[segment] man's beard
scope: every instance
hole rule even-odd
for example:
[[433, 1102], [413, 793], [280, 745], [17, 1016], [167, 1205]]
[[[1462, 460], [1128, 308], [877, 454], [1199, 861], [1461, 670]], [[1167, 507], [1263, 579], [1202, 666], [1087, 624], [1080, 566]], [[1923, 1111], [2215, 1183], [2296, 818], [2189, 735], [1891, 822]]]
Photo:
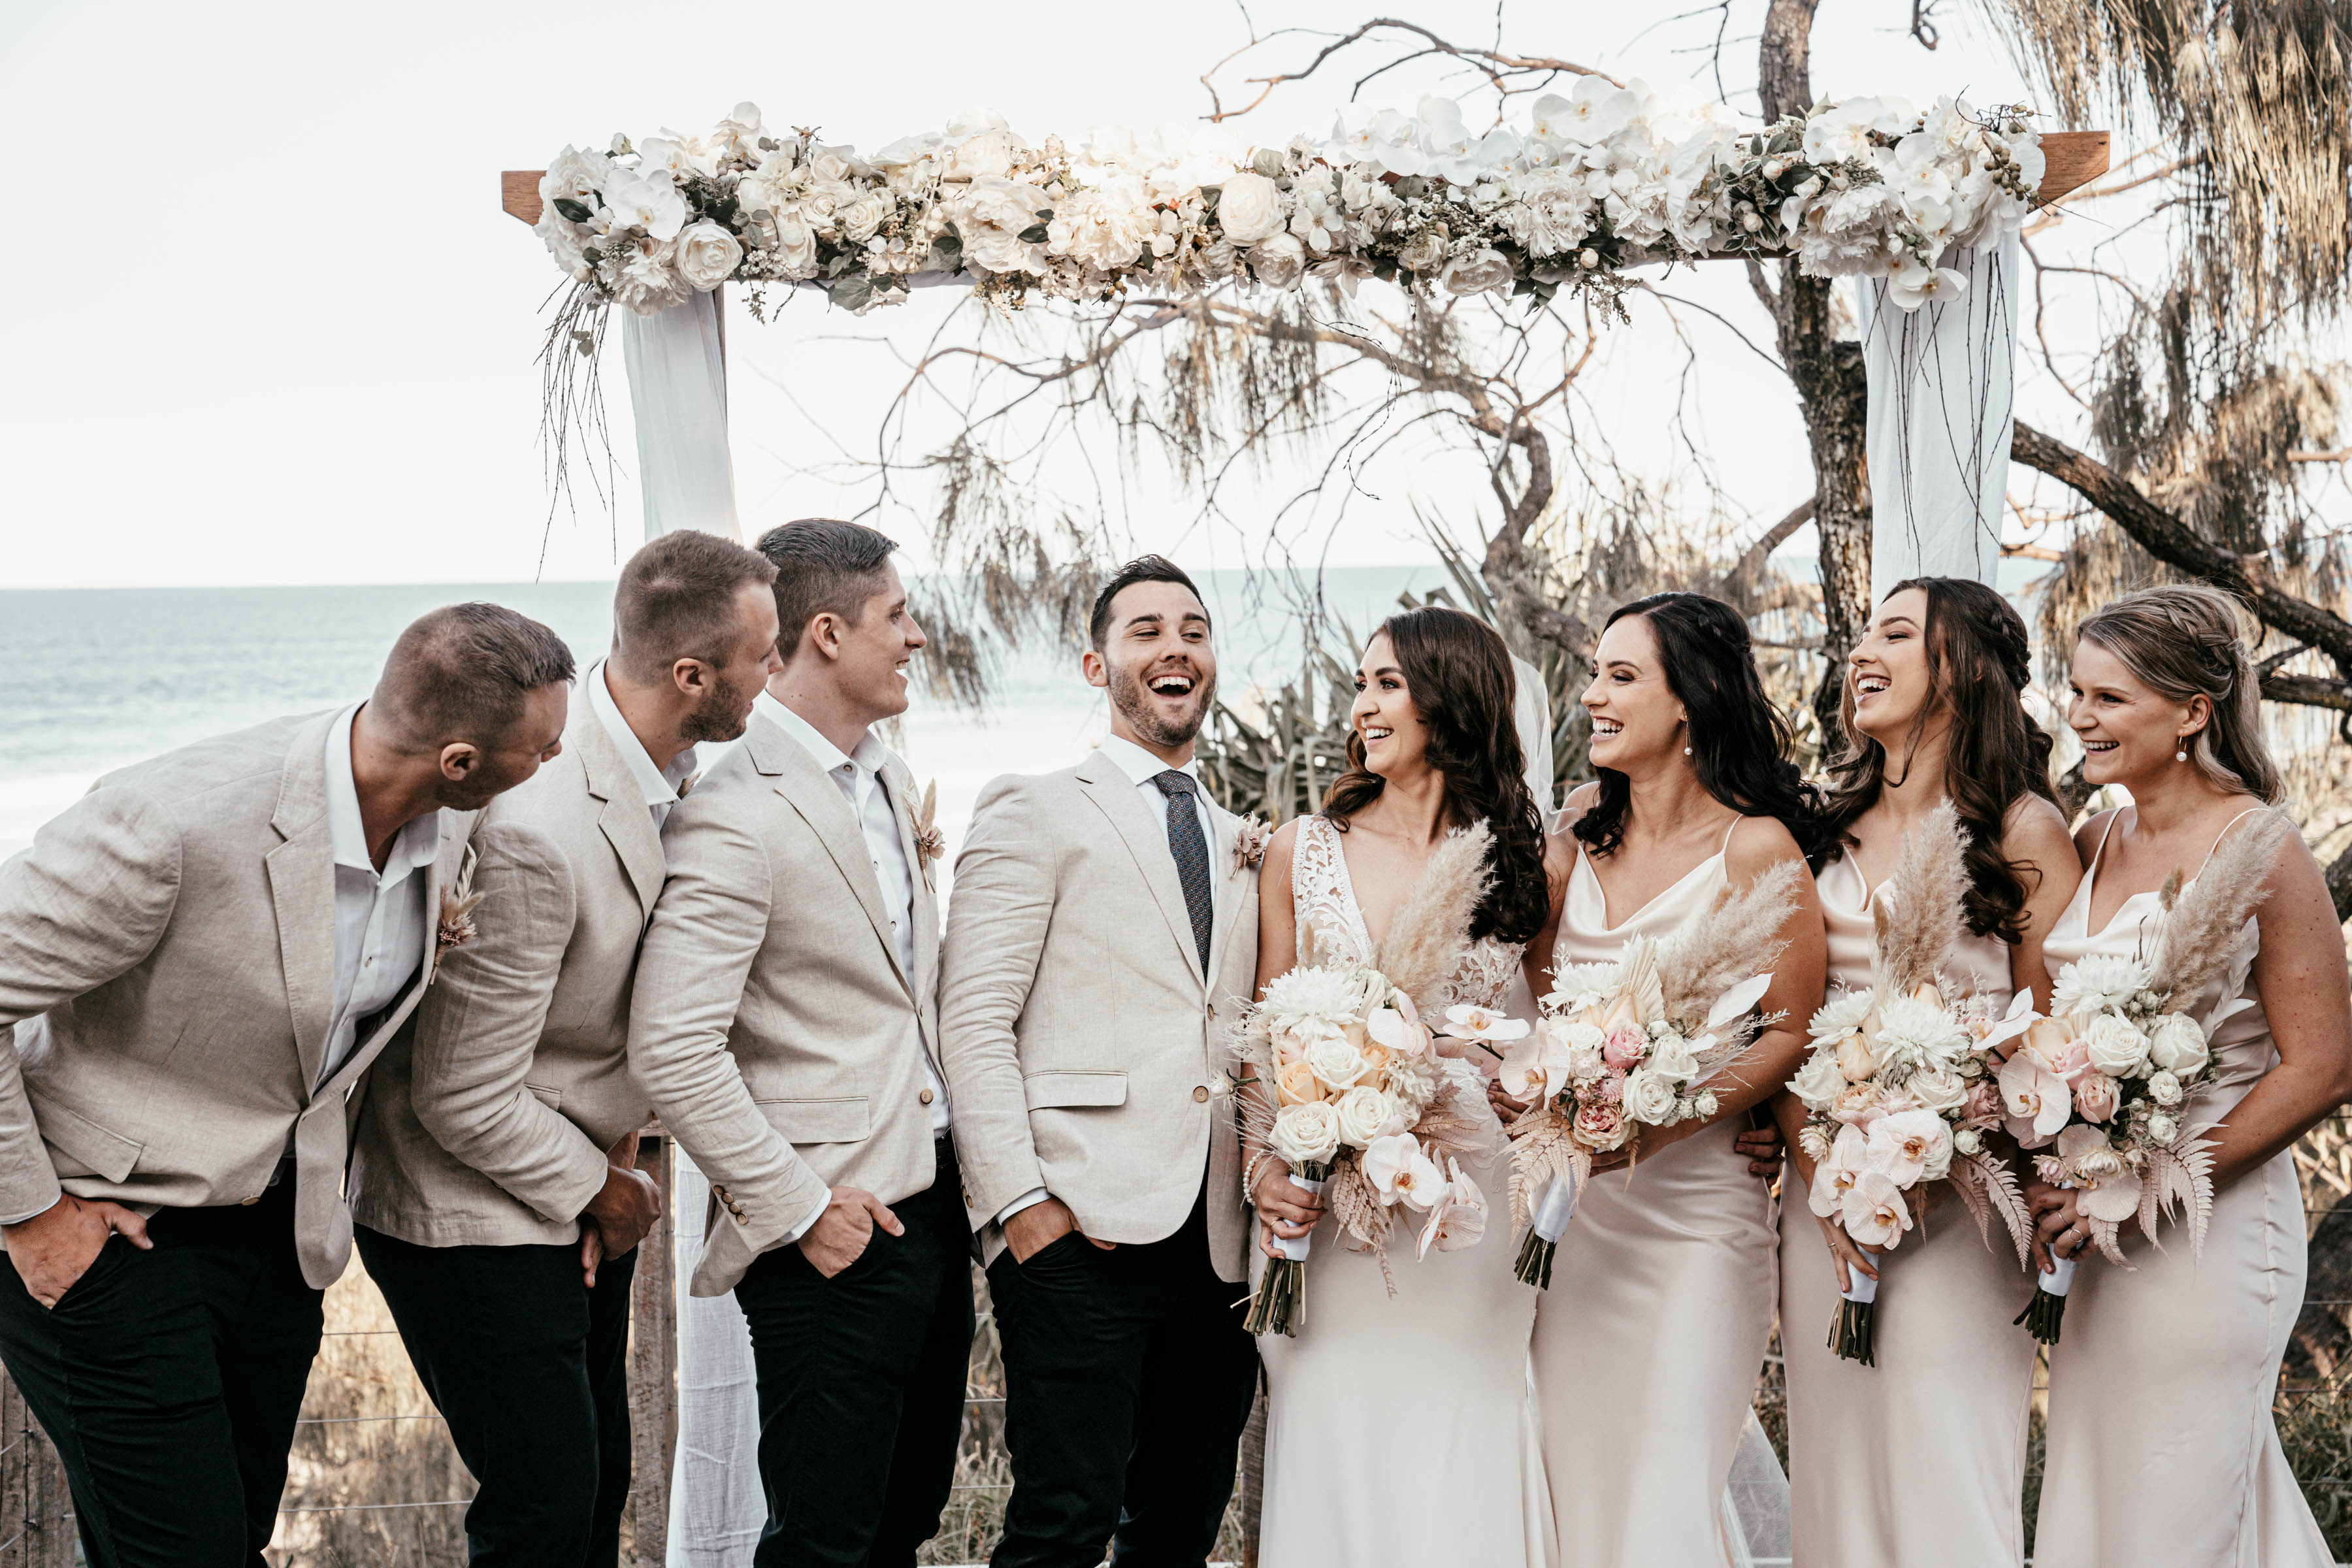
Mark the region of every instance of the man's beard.
[[1192, 744], [1202, 728], [1214, 696], [1214, 678], [1195, 678], [1196, 708], [1189, 721], [1171, 723], [1135, 680], [1123, 670], [1108, 688], [1113, 708], [1127, 720], [1139, 736], [1150, 745], [1171, 749]]
[[713, 685], [698, 706], [681, 720], [679, 735], [690, 744], [730, 742], [744, 734], [751, 704], [746, 700], [742, 687], [731, 682], [723, 674], [716, 676]]

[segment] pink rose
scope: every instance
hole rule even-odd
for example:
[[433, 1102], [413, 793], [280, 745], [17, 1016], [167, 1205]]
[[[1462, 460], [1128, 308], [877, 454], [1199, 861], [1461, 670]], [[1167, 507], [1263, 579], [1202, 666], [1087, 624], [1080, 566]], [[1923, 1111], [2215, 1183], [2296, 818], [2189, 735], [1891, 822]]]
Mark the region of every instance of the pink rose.
[[1616, 1148], [1624, 1139], [1625, 1130], [1622, 1115], [1615, 1105], [1588, 1101], [1580, 1105], [1572, 1123], [1575, 1134], [1588, 1145], [1605, 1150]]
[[1602, 1052], [1604, 1062], [1612, 1068], [1624, 1070], [1641, 1065], [1649, 1055], [1650, 1044], [1647, 1031], [1636, 1026], [1621, 1025], [1608, 1035]]
[[2090, 1069], [2087, 1047], [2080, 1039], [2073, 1039], [2050, 1057], [2052, 1071], [2072, 1087]]
[[2115, 1113], [2118, 1100], [2116, 1080], [2100, 1072], [2088, 1072], [2073, 1085], [2074, 1108], [2089, 1121], [2105, 1122]]
[[1987, 1126], [1995, 1124], [2002, 1113], [1998, 1087], [1990, 1079], [1978, 1080], [1970, 1089], [1962, 1107], [1962, 1121]]

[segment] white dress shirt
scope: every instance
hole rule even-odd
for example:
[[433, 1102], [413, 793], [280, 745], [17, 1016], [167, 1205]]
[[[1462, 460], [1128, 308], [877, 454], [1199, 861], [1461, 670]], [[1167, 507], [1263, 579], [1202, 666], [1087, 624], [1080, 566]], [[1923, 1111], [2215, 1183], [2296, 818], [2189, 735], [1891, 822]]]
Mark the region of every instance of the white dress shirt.
[[598, 660], [584, 679], [591, 707], [624, 759], [646, 802], [656, 832], [665, 825], [667, 815], [679, 798], [678, 787], [695, 773], [698, 758], [694, 745], [684, 747], [667, 767], [657, 769], [612, 696], [605, 677], [607, 660]]
[[319, 1081], [323, 1083], [356, 1048], [358, 1024], [396, 1000], [423, 963], [434, 920], [425, 907], [428, 878], [421, 874], [437, 857], [442, 831], [437, 810], [409, 822], [394, 837], [383, 872], [375, 870], [369, 851], [354, 781], [351, 750], [355, 705], [340, 715], [328, 731], [325, 749], [326, 804], [334, 864], [335, 955], [332, 1022]]
[[[1215, 825], [1204, 790], [1199, 784], [1197, 757], [1177, 767], [1141, 746], [1116, 734], [1105, 735], [1098, 747], [1100, 753], [1118, 766], [1134, 783], [1154, 820], [1165, 825], [1172, 801], [1153, 781], [1157, 775], [1173, 767], [1194, 780], [1193, 806], [1213, 863], [1217, 837]], [[1002, 1207], [995, 1218], [1000, 1226], [1022, 1210], [1045, 1200], [1050, 1194], [1046, 1188], [1038, 1187], [1023, 1194]]]
[[[881, 773], [888, 750], [868, 731], [862, 735], [855, 750], [846, 755], [800, 715], [764, 690], [755, 699], [755, 710], [803, 747], [840, 790], [859, 826], [881, 892], [884, 910], [891, 923], [896, 952], [910, 987], [917, 980], [913, 910], [914, 872], [906, 857], [897, 815], [906, 805], [893, 802]], [[931, 1058], [928, 1040], [922, 1065], [929, 1094], [931, 1125], [935, 1134], [944, 1134], [951, 1123], [945, 1083]], [[824, 1205], [788, 1238], [795, 1240], [823, 1214]]]

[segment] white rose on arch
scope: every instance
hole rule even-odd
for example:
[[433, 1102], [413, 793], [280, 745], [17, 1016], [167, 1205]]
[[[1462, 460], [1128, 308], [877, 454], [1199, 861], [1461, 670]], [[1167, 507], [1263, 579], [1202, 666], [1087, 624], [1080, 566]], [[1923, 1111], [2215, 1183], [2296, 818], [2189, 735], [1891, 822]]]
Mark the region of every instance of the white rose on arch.
[[794, 279], [812, 279], [817, 271], [817, 242], [814, 229], [795, 213], [780, 213], [772, 216], [767, 226], [772, 239], [770, 249], [776, 265], [785, 276]]
[[1286, 227], [1287, 218], [1282, 208], [1281, 193], [1271, 179], [1253, 172], [1242, 172], [1225, 179], [1217, 206], [1217, 219], [1224, 237], [1236, 245], [1251, 245], [1268, 238]]
[[1455, 257], [1447, 263], [1441, 274], [1443, 283], [1449, 292], [1461, 296], [1493, 290], [1507, 293], [1513, 285], [1515, 276], [1511, 263], [1502, 253], [1491, 248], [1483, 248]]
[[1046, 261], [1044, 244], [1019, 237], [1045, 222], [1037, 214], [1052, 209], [1052, 202], [1042, 189], [1028, 183], [992, 176], [974, 179], [954, 206], [954, 215], [962, 241], [965, 265], [988, 273], [1043, 272]]
[[684, 280], [697, 290], [709, 291], [731, 276], [742, 257], [742, 247], [732, 233], [719, 224], [704, 219], [687, 227], [680, 234], [675, 247], [675, 265]]
[[1248, 254], [1250, 269], [1259, 283], [1286, 291], [1297, 287], [1306, 268], [1306, 252], [1302, 241], [1294, 234], [1284, 232], [1274, 235], [1252, 247]]

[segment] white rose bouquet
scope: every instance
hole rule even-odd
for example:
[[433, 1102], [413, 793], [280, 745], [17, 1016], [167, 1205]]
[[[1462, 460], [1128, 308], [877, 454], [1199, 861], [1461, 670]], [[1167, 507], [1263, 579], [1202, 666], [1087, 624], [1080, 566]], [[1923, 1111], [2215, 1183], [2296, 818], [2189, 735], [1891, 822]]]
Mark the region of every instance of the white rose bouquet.
[[[2091, 954], [2062, 968], [2053, 992], [2050, 1016], [2032, 1020], [2022, 1046], [1999, 1069], [1999, 1082], [2009, 1127], [2023, 1149], [2033, 1150], [2037, 1174], [2050, 1184], [2075, 1189], [2089, 1238], [2112, 1263], [2124, 1264], [2118, 1242], [2123, 1225], [2133, 1220], [2152, 1242], [2160, 1218], [2178, 1211], [2186, 1216], [2193, 1252], [2200, 1249], [2211, 1206], [2210, 1145], [2188, 1126], [2188, 1100], [2213, 1080], [2210, 1039], [2224, 1021], [2254, 1004], [2241, 994], [2256, 949], [2253, 913], [2287, 821], [2273, 811], [2223, 841], [2194, 882], [2183, 889], [2178, 870], [2163, 886], [2153, 942], [2133, 956]], [[2046, 1344], [2057, 1342], [2077, 1260], [2066, 1258], [2041, 1276], [2034, 1297], [2018, 1321]], [[2215, 1001], [2200, 1017], [2190, 1011], [2218, 981]]]
[[[1947, 1179], [1968, 1205], [1990, 1246], [1990, 1215], [2000, 1213], [2023, 1265], [2031, 1226], [2021, 1194], [2007, 1164], [1987, 1148], [1984, 1135], [2000, 1124], [1988, 1054], [2032, 1023], [2032, 994], [2020, 992], [1999, 1020], [1980, 998], [1956, 994], [1938, 978], [1962, 928], [1966, 835], [1948, 804], [1938, 808], [1907, 843], [1896, 870], [1874, 896], [1873, 984], [1832, 996], [1810, 1021], [1812, 1051], [1789, 1086], [1808, 1114], [1799, 1140], [1815, 1169], [1808, 1203], [1815, 1215], [1838, 1222], [1856, 1243], [1892, 1253], [1926, 1212], [1919, 1187]], [[1828, 1344], [1842, 1357], [1874, 1366], [1874, 1310], [1878, 1281], [1855, 1270], [1831, 1328]]]
[[1640, 1129], [1716, 1115], [1716, 1096], [1702, 1081], [1739, 1051], [1766, 1020], [1752, 1012], [1770, 984], [1770, 972], [1749, 973], [1759, 955], [1769, 965], [1785, 945], [1777, 934], [1791, 908], [1799, 867], [1778, 868], [1744, 892], [1727, 896], [1704, 921], [1665, 941], [1635, 937], [1614, 963], [1555, 965], [1555, 986], [1540, 1002], [1543, 1018], [1534, 1034], [1501, 1054], [1500, 1085], [1510, 1097], [1531, 1105], [1513, 1124], [1512, 1219], [1528, 1226], [1516, 1266], [1518, 1279], [1548, 1289], [1553, 1257], [1597, 1155], [1638, 1145]]
[[[1460, 1167], [1491, 1141], [1459, 1097], [1481, 1095], [1480, 1079], [1459, 1058], [1441, 1054], [1438, 1039], [1509, 1039], [1528, 1026], [1475, 1007], [1451, 1007], [1442, 1029], [1425, 1022], [1410, 991], [1432, 994], [1459, 953], [1462, 936], [1490, 878], [1484, 865], [1492, 837], [1483, 822], [1443, 844], [1382, 942], [1382, 967], [1304, 952], [1300, 964], [1273, 981], [1235, 1029], [1245, 1136], [1259, 1148], [1244, 1170], [1244, 1198], [1262, 1159], [1279, 1159], [1298, 1184], [1319, 1193], [1345, 1237], [1387, 1264], [1387, 1244], [1401, 1211], [1421, 1216], [1416, 1257], [1470, 1247], [1483, 1236], [1487, 1204], [1478, 1184]], [[1277, 1238], [1244, 1321], [1249, 1332], [1295, 1334], [1305, 1320], [1305, 1267], [1312, 1237]]]

